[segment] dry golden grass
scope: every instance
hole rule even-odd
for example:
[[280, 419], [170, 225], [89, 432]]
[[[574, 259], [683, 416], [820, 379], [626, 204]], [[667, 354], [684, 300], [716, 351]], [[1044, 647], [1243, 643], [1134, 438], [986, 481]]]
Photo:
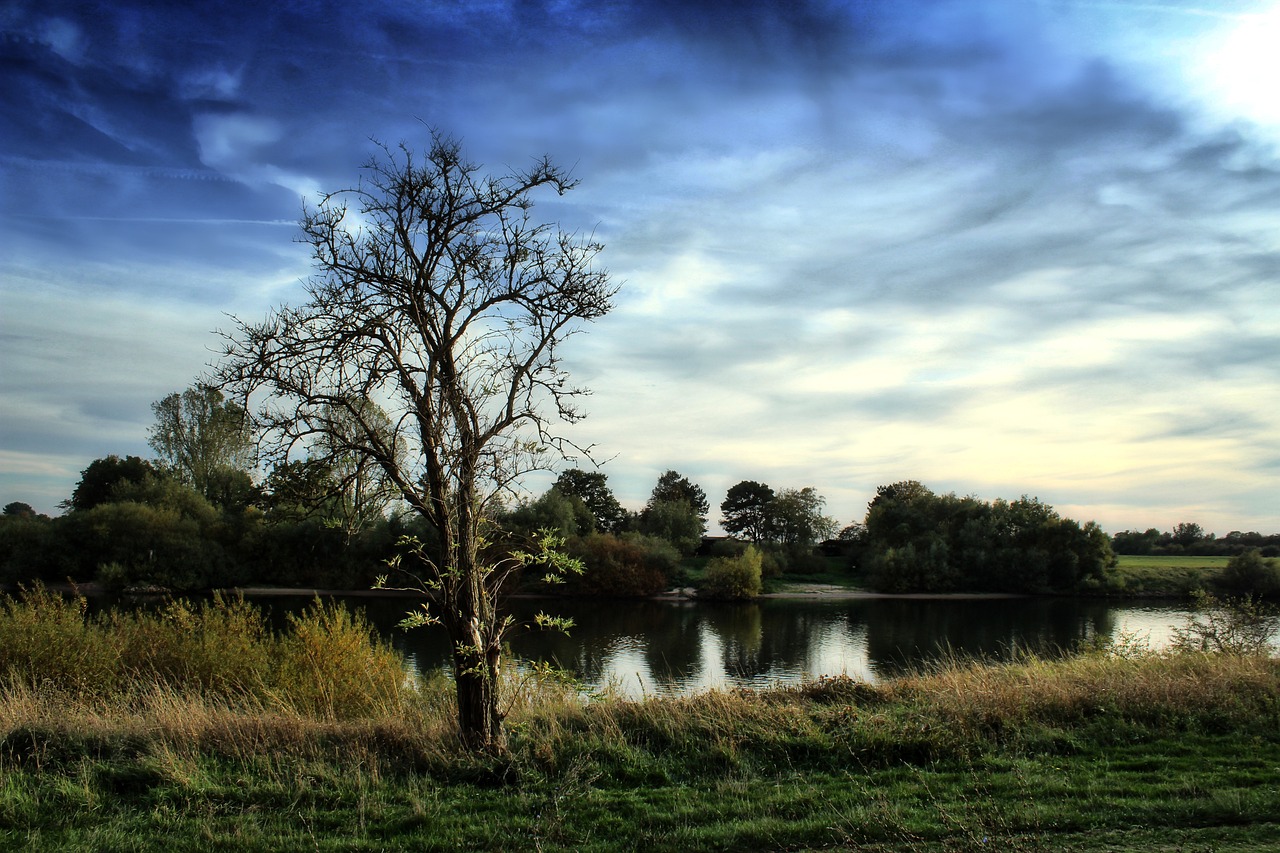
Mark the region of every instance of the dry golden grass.
[[1280, 659], [1263, 655], [1209, 655], [1190, 652], [1122, 657], [1091, 653], [1053, 662], [1033, 658], [1010, 664], [952, 663], [922, 674], [896, 679], [885, 686], [884, 698], [926, 703], [940, 713], [959, 719], [1073, 721], [1103, 713], [1117, 713], [1133, 719], [1158, 719], [1210, 708], [1227, 710], [1265, 707], [1280, 699]]

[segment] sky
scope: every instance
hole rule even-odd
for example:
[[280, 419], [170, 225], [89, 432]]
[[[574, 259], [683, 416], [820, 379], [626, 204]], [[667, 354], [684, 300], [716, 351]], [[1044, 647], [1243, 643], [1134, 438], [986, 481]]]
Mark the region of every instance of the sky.
[[[1280, 1], [980, 0], [457, 2], [97, 3], [9, 0], [0, 7], [0, 502], [22, 501], [53, 515], [91, 461], [109, 454], [150, 456], [151, 403], [196, 381], [216, 357], [216, 330], [301, 298], [310, 262], [295, 237], [304, 202], [354, 183], [377, 141], [425, 146], [432, 126], [460, 139], [469, 158], [503, 175], [546, 153], [582, 182], [569, 195], [536, 197], [535, 215], [603, 241], [601, 261], [620, 287], [616, 307], [563, 352], [575, 381], [594, 391], [570, 437], [594, 451], [622, 504], [639, 509], [661, 473], [673, 468], [703, 487], [715, 511], [729, 486], [749, 478], [779, 488], [815, 487], [840, 525], [862, 519], [877, 486], [906, 479], [985, 500], [1031, 495], [1113, 532], [1196, 522], [1209, 531], [1280, 532], [1280, 18]], [[536, 495], [550, 476], [525, 483]]]

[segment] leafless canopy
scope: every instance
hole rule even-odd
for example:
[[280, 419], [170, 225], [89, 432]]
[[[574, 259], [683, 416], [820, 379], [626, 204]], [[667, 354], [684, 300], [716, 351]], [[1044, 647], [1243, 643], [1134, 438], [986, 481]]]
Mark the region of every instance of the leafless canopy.
[[[504, 177], [480, 176], [478, 168], [462, 159], [459, 143], [436, 133], [424, 158], [402, 145], [369, 162], [358, 187], [330, 194], [303, 215], [301, 239], [311, 246], [316, 273], [308, 283], [306, 304], [278, 309], [262, 324], [241, 323], [227, 338], [220, 375], [224, 384], [258, 400], [255, 413], [269, 460], [282, 460], [304, 445], [309, 453], [347, 453], [378, 461], [408, 503], [439, 527], [448, 527], [443, 497], [480, 488], [481, 499], [542, 464], [549, 451], [575, 450], [555, 430], [556, 421], [577, 421], [576, 398], [584, 392], [570, 385], [556, 348], [584, 322], [608, 312], [614, 292], [606, 272], [592, 266], [601, 245], [531, 220], [531, 192], [544, 185], [563, 195], [576, 184], [545, 157], [526, 171]], [[371, 400], [391, 417], [369, 419]]]

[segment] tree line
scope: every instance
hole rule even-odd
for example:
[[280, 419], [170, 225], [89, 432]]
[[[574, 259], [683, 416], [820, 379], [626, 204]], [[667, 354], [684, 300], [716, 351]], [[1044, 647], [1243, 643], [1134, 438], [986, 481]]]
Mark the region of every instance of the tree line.
[[1265, 535], [1257, 532], [1231, 531], [1219, 539], [1214, 533], [1206, 533], [1198, 523], [1184, 522], [1176, 525], [1172, 531], [1161, 531], [1155, 528], [1149, 528], [1143, 531], [1127, 530], [1116, 533], [1112, 538], [1113, 548], [1117, 554], [1147, 556], [1236, 556], [1257, 549], [1264, 558], [1280, 557], [1280, 534]]
[[[694, 585], [689, 560], [707, 570], [699, 584], [704, 595], [735, 598], [757, 595], [766, 579], [796, 573], [853, 572], [872, 590], [893, 593], [976, 591], [1032, 593], [1090, 592], [1103, 589], [1117, 554], [1258, 556], [1264, 559], [1280, 555], [1280, 536], [1233, 532], [1219, 539], [1189, 521], [1171, 531], [1124, 531], [1108, 537], [1094, 522], [1076, 523], [1034, 497], [988, 501], [935, 492], [915, 480], [879, 486], [864, 518], [842, 527], [824, 512], [825, 499], [812, 487], [778, 489], [747, 479], [730, 487], [718, 507], [725, 539], [706, 538], [712, 505], [702, 487], [673, 469], [660, 474], [644, 507], [635, 512], [622, 507], [602, 471], [569, 468], [541, 496], [490, 504], [490, 559], [551, 531], [583, 569], [545, 585], [534, 572], [516, 581], [527, 592], [603, 596], [648, 596], [673, 587]], [[215, 388], [200, 384], [157, 400], [148, 439], [155, 458], [108, 456], [89, 463], [58, 518], [41, 517], [25, 503], [8, 503], [0, 517], [0, 583], [73, 580], [97, 582], [107, 589], [156, 588], [184, 591], [255, 584], [291, 587], [364, 588], [372, 586], [408, 540], [434, 542], [439, 532], [407, 509], [383, 471], [337, 449], [277, 464], [263, 477], [254, 479], [254, 438], [247, 413]], [[365, 418], [387, 418], [366, 401]]]
[[[25, 502], [8, 503], [0, 517], [0, 583], [16, 584], [39, 580], [96, 582], [111, 590], [151, 588], [185, 591], [252, 584], [294, 587], [365, 588], [374, 585], [409, 542], [437, 543], [441, 532], [408, 507], [383, 470], [335, 447], [275, 464], [264, 477], [254, 478], [254, 434], [246, 411], [214, 387], [198, 385], [155, 402], [148, 440], [155, 458], [109, 455], [88, 464], [58, 518], [39, 515]], [[645, 505], [639, 512], [623, 509], [601, 471], [573, 468], [561, 472], [551, 487], [538, 497], [486, 504], [486, 559], [497, 560], [549, 531], [583, 567], [551, 588], [533, 572], [518, 581], [525, 590], [583, 595], [644, 596], [688, 581], [684, 562], [705, 548], [710, 504], [702, 487], [672, 469], [659, 476]], [[753, 542], [772, 545], [765, 573], [780, 573], [811, 557], [815, 545], [834, 531], [835, 523], [820, 513], [824, 501], [812, 488], [785, 490], [770, 499], [768, 532], [759, 531]], [[366, 401], [363, 418], [385, 420], [386, 414]], [[732, 493], [724, 505], [728, 525], [736, 518]], [[731, 543], [723, 556], [738, 556]]]

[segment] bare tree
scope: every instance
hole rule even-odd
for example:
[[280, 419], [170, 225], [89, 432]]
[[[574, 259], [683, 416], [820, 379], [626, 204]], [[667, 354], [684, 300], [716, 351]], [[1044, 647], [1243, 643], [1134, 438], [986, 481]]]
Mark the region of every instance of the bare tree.
[[279, 464], [304, 446], [312, 454], [351, 455], [377, 463], [405, 501], [437, 534], [413, 552], [434, 599], [433, 617], [444, 623], [452, 643], [460, 733], [471, 749], [499, 751], [505, 748], [497, 685], [502, 637], [512, 622], [499, 614], [498, 595], [507, 571], [483, 559], [489, 513], [498, 495], [522, 476], [578, 449], [557, 431], [557, 424], [580, 419], [575, 399], [584, 392], [570, 385], [557, 350], [567, 337], [610, 310], [616, 289], [595, 262], [601, 244], [531, 220], [532, 192], [546, 186], [561, 195], [577, 184], [546, 158], [508, 176], [482, 176], [477, 166], [463, 159], [459, 142], [434, 132], [427, 154], [384, 146], [355, 188], [330, 194], [303, 213], [301, 240], [310, 245], [316, 272], [308, 282], [305, 305], [275, 309], [263, 323], [234, 322], [218, 370], [219, 381], [252, 405], [265, 452]]

